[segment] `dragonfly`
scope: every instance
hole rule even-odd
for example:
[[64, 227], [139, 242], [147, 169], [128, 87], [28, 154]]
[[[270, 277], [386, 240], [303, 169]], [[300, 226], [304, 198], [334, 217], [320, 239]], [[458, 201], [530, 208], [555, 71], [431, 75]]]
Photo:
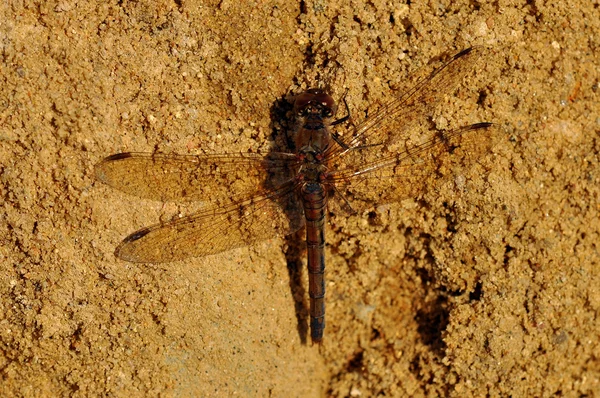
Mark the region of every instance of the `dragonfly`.
[[126, 152], [107, 157], [95, 166], [97, 180], [128, 194], [158, 201], [200, 201], [205, 205], [196, 213], [140, 229], [126, 237], [115, 250], [116, 258], [135, 263], [161, 263], [211, 255], [276, 237], [290, 235], [305, 227], [309, 284], [311, 341], [322, 343], [325, 326], [325, 230], [327, 213], [352, 214], [419, 195], [433, 185], [459, 176], [476, 160], [490, 151], [494, 144], [492, 123], [482, 122], [454, 129], [442, 130], [427, 127], [428, 119], [444, 97], [453, 93], [483, 52], [480, 47], [471, 47], [460, 52], [404, 92], [395, 94], [391, 101], [351, 129], [351, 137], [345, 139], [333, 128], [348, 119], [349, 113], [346, 102], [347, 117], [335, 120], [337, 105], [332, 96], [322, 89], [312, 88], [296, 96], [293, 105], [294, 124], [288, 131], [290, 152], [232, 153], [189, 155]]

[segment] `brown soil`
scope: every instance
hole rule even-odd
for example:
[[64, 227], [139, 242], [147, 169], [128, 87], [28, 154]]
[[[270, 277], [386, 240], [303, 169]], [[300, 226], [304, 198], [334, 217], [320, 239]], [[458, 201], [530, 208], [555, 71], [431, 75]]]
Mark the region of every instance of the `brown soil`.
[[[4, 396], [377, 396], [595, 396], [600, 394], [600, 125], [599, 109], [600, 21], [597, 1], [529, 2], [413, 2], [407, 6], [384, 0], [344, 1], [122, 1], [94, 2], [63, 0], [42, 2], [3, 1], [0, 7], [0, 78], [0, 189], [3, 199], [0, 217], [0, 385]], [[389, 98], [393, 90], [410, 86], [409, 75], [473, 44], [488, 49], [476, 70], [443, 108], [449, 126], [491, 120], [503, 134], [500, 144], [467, 174], [460, 190], [454, 183], [436, 187], [420, 197], [351, 217], [332, 216], [327, 234], [327, 326], [323, 346], [311, 346], [306, 336], [306, 272], [296, 266], [305, 259], [294, 238], [280, 238], [213, 256], [162, 265], [129, 264], [114, 258], [113, 249], [126, 234], [179, 212], [178, 206], [132, 198], [94, 180], [94, 165], [105, 156], [126, 150], [183, 153], [257, 151], [268, 149], [274, 126], [273, 105], [321, 79], [324, 71], [337, 71], [330, 84], [337, 98], [348, 88], [347, 98], [354, 115]]]

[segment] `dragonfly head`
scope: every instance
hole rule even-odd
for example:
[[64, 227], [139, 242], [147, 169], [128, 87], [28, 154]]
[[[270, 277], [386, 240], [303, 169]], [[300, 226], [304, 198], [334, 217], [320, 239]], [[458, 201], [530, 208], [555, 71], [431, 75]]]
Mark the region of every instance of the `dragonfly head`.
[[320, 89], [309, 89], [296, 97], [294, 104], [294, 112], [298, 117], [319, 118], [330, 118], [334, 116], [336, 111], [336, 105], [334, 99], [324, 91]]

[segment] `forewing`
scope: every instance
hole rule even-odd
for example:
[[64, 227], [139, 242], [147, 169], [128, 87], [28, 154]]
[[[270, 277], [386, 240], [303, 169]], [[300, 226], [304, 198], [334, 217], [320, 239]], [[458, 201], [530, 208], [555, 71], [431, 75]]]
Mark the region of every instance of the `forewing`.
[[216, 205], [223, 205], [250, 197], [262, 191], [275, 189], [293, 178], [293, 168], [296, 160], [293, 155], [284, 153], [256, 154], [181, 155], [154, 153], [122, 153], [107, 157], [96, 165], [95, 173], [99, 180], [126, 193], [144, 198], [165, 201], [179, 200], [188, 201], [209, 201]]
[[210, 207], [199, 212], [174, 221], [158, 224], [142, 229], [128, 236], [117, 248], [115, 254], [122, 260], [140, 263], [157, 263], [181, 260], [190, 257], [200, 257], [252, 244], [262, 240], [290, 234], [301, 228], [304, 223], [302, 208], [295, 193], [295, 185], [290, 181], [271, 194], [257, 196], [222, 207]]
[[[402, 200], [419, 194], [429, 187], [439, 184], [440, 180], [447, 180], [462, 174], [476, 161], [491, 150], [500, 138], [498, 131], [491, 123], [480, 123], [450, 131], [438, 132], [419, 142], [408, 141], [402, 145], [380, 148], [379, 159], [372, 160], [371, 148], [353, 150], [356, 163], [331, 173], [330, 181], [354, 210], [363, 210], [378, 205]], [[368, 152], [363, 162], [359, 161], [362, 152]]]
[[424, 122], [426, 117], [445, 96], [453, 92], [466, 74], [471, 70], [483, 51], [482, 47], [474, 47], [462, 51], [456, 55], [449, 61], [407, 91], [399, 93], [398, 97], [385, 105], [378, 111], [356, 127], [354, 134], [350, 142], [346, 142], [345, 148], [338, 146], [332, 146], [330, 158], [336, 157], [341, 154], [346, 155], [355, 148], [362, 148], [370, 146], [385, 146], [408, 140], [416, 125]]

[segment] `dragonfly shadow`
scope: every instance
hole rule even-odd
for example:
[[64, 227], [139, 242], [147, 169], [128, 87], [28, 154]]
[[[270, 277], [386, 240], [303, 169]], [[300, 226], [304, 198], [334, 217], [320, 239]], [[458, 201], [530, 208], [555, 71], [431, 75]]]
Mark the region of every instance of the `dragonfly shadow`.
[[289, 278], [289, 285], [292, 296], [294, 300], [294, 304], [297, 322], [297, 329], [302, 346], [307, 344], [308, 332], [309, 328], [308, 321], [308, 305], [306, 299], [306, 287], [304, 283], [303, 273], [304, 265], [302, 260], [304, 251], [306, 251], [306, 246], [304, 243], [304, 228], [294, 234], [285, 237], [286, 247], [285, 254]]
[[[308, 321], [308, 304], [306, 298], [307, 287], [303, 277], [303, 257], [306, 250], [305, 237], [305, 229], [301, 228], [294, 233], [284, 237], [285, 245], [284, 249], [289, 279], [289, 288], [294, 301], [295, 312], [297, 321], [297, 329], [302, 346], [307, 344], [309, 326]], [[281, 152], [294, 153], [294, 145], [288, 133], [293, 128], [294, 118], [291, 114], [293, 98], [284, 96], [276, 100], [271, 107], [270, 111], [271, 127], [272, 134], [271, 139], [272, 144], [270, 149], [271, 153]], [[290, 206], [290, 198], [296, 198], [295, 194], [290, 196], [274, 198], [275, 202], [283, 209], [291, 224], [296, 225], [304, 222], [304, 216], [297, 211], [303, 207], [298, 203], [294, 206]], [[265, 179], [263, 187], [267, 190], [274, 189], [273, 183], [278, 179]]]

